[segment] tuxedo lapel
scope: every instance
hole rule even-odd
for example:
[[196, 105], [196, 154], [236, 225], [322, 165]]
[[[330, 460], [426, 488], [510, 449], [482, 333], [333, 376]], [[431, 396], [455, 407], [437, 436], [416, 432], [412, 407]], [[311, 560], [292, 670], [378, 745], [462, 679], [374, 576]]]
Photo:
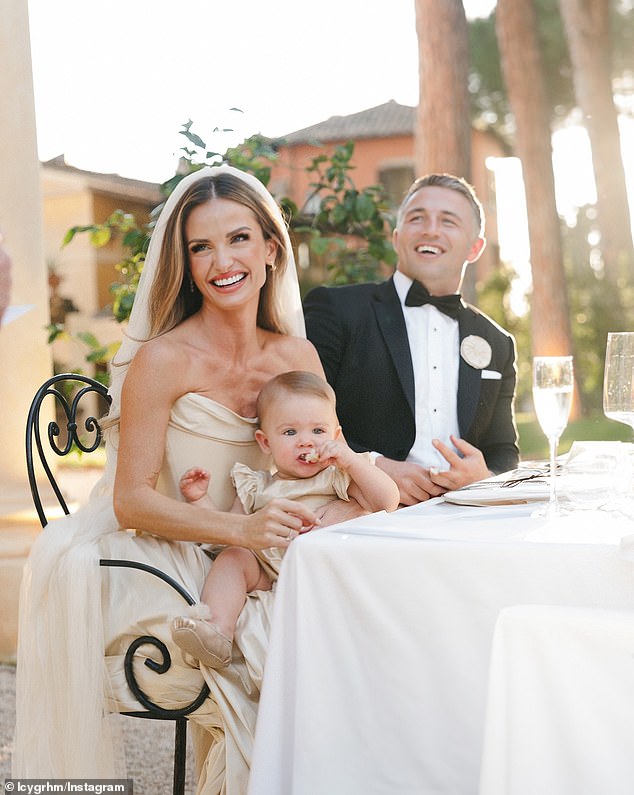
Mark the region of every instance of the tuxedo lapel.
[[386, 346], [391, 356], [403, 390], [406, 396], [413, 415], [415, 415], [414, 396], [414, 377], [406, 326], [400, 301], [391, 278], [378, 285], [373, 302], [373, 308], [376, 318], [378, 327], [383, 337]]
[[[472, 426], [479, 400], [481, 383], [481, 370], [471, 367], [460, 355], [459, 360], [459, 380], [457, 400], [457, 406], [458, 422], [461, 436], [465, 435]], [[480, 333], [481, 336], [485, 336], [479, 326], [479, 316], [468, 307], [462, 307], [458, 319], [460, 344], [467, 335]]]

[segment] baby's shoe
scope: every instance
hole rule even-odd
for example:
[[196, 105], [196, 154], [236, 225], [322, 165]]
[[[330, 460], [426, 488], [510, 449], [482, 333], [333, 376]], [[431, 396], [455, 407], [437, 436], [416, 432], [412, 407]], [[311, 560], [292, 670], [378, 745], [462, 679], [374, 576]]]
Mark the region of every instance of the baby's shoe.
[[232, 639], [221, 633], [217, 626], [209, 620], [187, 616], [177, 616], [171, 622], [171, 632], [174, 642], [183, 650], [210, 668], [219, 669], [225, 668], [231, 663], [232, 655]]

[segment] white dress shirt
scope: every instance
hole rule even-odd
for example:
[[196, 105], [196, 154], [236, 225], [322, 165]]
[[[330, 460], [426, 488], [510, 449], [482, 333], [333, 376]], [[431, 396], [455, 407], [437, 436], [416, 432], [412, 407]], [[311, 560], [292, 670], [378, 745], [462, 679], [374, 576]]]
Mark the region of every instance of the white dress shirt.
[[459, 362], [459, 332], [458, 321], [447, 316], [430, 304], [417, 307], [405, 307], [405, 298], [412, 283], [411, 279], [397, 270], [394, 275], [394, 284], [402, 305], [412, 359], [414, 378], [416, 434], [415, 440], [406, 460], [428, 467], [436, 467], [443, 471], [448, 468], [447, 462], [431, 444], [432, 439], [438, 439], [451, 447], [450, 435], [459, 436], [457, 401]]

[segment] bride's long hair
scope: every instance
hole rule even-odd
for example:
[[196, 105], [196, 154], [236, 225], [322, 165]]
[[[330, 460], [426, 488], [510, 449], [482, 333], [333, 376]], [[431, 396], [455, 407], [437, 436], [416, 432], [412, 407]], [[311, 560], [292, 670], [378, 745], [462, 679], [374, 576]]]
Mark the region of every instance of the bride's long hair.
[[[116, 730], [106, 717], [111, 708], [108, 686], [113, 668], [108, 670], [104, 653], [105, 629], [102, 608], [102, 582], [98, 573], [103, 539], [121, 537], [112, 498], [118, 451], [118, 431], [115, 426], [107, 432], [107, 465], [88, 502], [73, 515], [52, 523], [35, 541], [22, 579], [16, 705], [16, 731], [12, 771], [16, 778], [79, 777], [88, 773], [97, 778], [125, 778]], [[184, 198], [199, 195], [194, 185], [204, 184], [202, 202], [210, 197], [211, 184], [217, 195], [240, 202], [254, 211], [266, 236], [278, 243], [277, 270], [268, 273], [266, 290], [262, 290], [259, 323], [268, 328], [279, 324], [289, 335], [306, 336], [296, 269], [287, 230], [274, 198], [254, 176], [229, 166], [205, 167], [185, 177], [170, 195], [154, 229], [127, 329], [111, 371], [109, 422], [115, 424], [120, 412], [122, 390], [128, 368], [143, 343], [155, 333], [181, 321], [189, 309], [183, 300], [176, 308], [185, 281], [189, 291], [186, 254], [182, 240], [182, 206], [190, 201]], [[175, 242], [175, 252], [162, 259], [164, 237]], [[150, 323], [150, 294], [153, 298], [154, 318]], [[165, 237], [166, 223], [173, 224]]]
[[281, 217], [276, 217], [261, 195], [242, 179], [220, 170], [192, 184], [180, 199], [167, 220], [157, 270], [149, 298], [150, 332], [152, 338], [173, 328], [200, 309], [202, 301], [200, 293], [192, 282], [185, 233], [186, 222], [193, 209], [215, 198], [233, 201], [246, 207], [254, 213], [260, 225], [265, 240], [273, 240], [276, 244], [276, 255], [272, 267], [267, 269], [267, 277], [260, 293], [257, 318], [257, 326], [278, 333], [289, 333], [280, 311], [277, 287], [289, 262], [288, 237], [280, 227]]

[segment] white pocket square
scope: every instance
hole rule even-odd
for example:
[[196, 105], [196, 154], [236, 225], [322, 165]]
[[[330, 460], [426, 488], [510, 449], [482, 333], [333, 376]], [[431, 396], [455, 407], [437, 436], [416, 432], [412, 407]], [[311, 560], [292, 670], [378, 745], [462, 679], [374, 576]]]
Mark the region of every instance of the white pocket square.
[[483, 369], [481, 372], [481, 378], [491, 380], [502, 380], [502, 375], [500, 372], [491, 370]]

